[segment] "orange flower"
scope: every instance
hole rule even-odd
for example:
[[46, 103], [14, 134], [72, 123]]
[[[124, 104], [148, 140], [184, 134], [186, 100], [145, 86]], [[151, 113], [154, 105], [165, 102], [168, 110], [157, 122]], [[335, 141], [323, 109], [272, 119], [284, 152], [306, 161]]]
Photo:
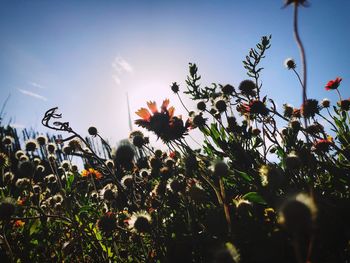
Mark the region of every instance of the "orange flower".
[[17, 200], [17, 204], [20, 206], [23, 206], [25, 203], [26, 199], [24, 198]]
[[84, 177], [92, 176], [95, 177], [96, 179], [100, 179], [102, 178], [102, 174], [96, 170], [92, 168], [88, 168], [90, 169], [84, 169], [81, 174], [83, 178]]
[[16, 228], [23, 227], [25, 223], [25, 222], [21, 220], [16, 220], [14, 223], [14, 227], [18, 227]]
[[160, 138], [165, 142], [182, 138], [187, 132], [191, 124], [188, 119], [185, 124], [182, 120], [181, 116], [175, 118], [174, 114], [175, 108], [170, 106], [168, 109], [169, 103], [169, 99], [165, 99], [161, 106], [160, 112], [158, 111], [156, 103], [151, 101], [147, 102], [148, 109], [144, 108], [139, 109], [136, 114], [142, 118], [137, 120], [134, 123], [150, 131], [152, 131]]

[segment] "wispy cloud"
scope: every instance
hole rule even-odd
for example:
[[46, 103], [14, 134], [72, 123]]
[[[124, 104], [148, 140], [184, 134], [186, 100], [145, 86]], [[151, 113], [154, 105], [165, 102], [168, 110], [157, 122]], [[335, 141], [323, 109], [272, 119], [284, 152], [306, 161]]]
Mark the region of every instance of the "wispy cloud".
[[45, 87], [35, 82], [29, 82], [30, 85], [37, 88], [44, 89], [45, 89]]
[[134, 71], [132, 66], [131, 66], [129, 62], [126, 61], [126, 60], [119, 56], [117, 56], [112, 63], [112, 67], [119, 73], [125, 72], [130, 73], [132, 73]]
[[129, 74], [134, 72], [134, 70], [130, 63], [121, 57], [119, 56], [117, 56], [112, 63], [112, 67], [114, 70], [114, 74], [112, 74], [112, 76], [116, 84], [119, 85], [121, 84], [121, 78], [120, 78], [123, 73], [127, 73]]
[[18, 89], [22, 94], [38, 99], [45, 101], [47, 101], [47, 98], [39, 94], [26, 90], [22, 89]]

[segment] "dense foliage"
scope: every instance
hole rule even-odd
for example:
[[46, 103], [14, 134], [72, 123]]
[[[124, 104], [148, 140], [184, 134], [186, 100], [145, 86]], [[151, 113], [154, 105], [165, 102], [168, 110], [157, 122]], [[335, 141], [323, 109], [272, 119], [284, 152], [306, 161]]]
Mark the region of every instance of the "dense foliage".
[[[249, 53], [243, 63], [249, 77], [238, 86], [215, 84], [203, 87], [200, 83], [201, 78], [196, 64], [190, 64], [184, 94], [197, 103], [197, 109], [189, 111], [187, 120], [175, 115], [175, 109], [166, 98], [158, 109], [156, 102], [148, 102], [148, 108], [142, 108], [136, 112], [140, 118], [135, 123], [153, 133], [164, 142], [164, 150], [154, 149], [142, 131], [134, 131], [114, 149], [99, 135], [97, 128], [89, 127], [90, 137], [84, 138], [73, 130], [67, 122], [62, 122], [56, 107], [47, 111], [42, 121], [43, 125], [56, 131], [66, 132], [68, 137], [41, 135], [25, 129], [21, 137], [13, 127], [0, 125], [0, 250], [1, 262], [309, 262], [350, 262], [350, 189], [350, 145], [349, 118], [350, 100], [341, 98], [341, 77], [330, 81], [323, 88], [339, 94], [339, 101], [333, 104], [328, 100], [305, 99], [300, 109], [285, 104], [280, 112], [273, 99], [263, 93], [261, 62], [270, 47], [271, 37], [266, 35]], [[203, 144], [196, 150], [188, 144], [187, 138], [192, 129], [198, 129], [204, 136]], [[295, 61], [288, 58], [285, 66], [299, 77]], [[180, 98], [181, 88], [175, 81], [170, 88]], [[79, 158], [83, 162], [83, 167], [74, 162]]]

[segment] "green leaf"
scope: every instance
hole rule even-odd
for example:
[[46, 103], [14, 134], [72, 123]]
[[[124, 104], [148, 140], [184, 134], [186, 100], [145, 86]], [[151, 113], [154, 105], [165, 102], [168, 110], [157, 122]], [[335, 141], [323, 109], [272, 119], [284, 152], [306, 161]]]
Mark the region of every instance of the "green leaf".
[[31, 235], [36, 232], [38, 228], [40, 225], [40, 221], [41, 220], [37, 219], [33, 221], [32, 222], [32, 223], [29, 230], [29, 235]]
[[266, 205], [268, 203], [256, 192], [250, 192], [248, 193], [243, 196], [244, 199], [249, 201], [255, 203]]
[[249, 182], [251, 182], [253, 180], [251, 176], [244, 172], [242, 171], [236, 170], [234, 171], [244, 179]]

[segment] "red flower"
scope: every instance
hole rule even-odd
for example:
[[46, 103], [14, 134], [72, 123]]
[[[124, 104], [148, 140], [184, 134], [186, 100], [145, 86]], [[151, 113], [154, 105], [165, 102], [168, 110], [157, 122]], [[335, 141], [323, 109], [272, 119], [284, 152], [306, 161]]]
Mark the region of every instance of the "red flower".
[[269, 111], [263, 102], [259, 100], [251, 100], [249, 104], [247, 104], [243, 103], [240, 109], [242, 113], [255, 114], [259, 114], [265, 116], [267, 116], [269, 112]]
[[25, 224], [25, 222], [21, 220], [16, 220], [13, 225], [15, 226], [13, 227], [19, 228], [24, 226]]
[[181, 116], [177, 117], [173, 116], [174, 114], [174, 107], [168, 108], [169, 103], [169, 99], [165, 99], [162, 104], [160, 113], [158, 110], [155, 102], [147, 102], [149, 110], [145, 108], [141, 108], [135, 113], [142, 118], [135, 121], [135, 124], [147, 129], [147, 130], [152, 131], [160, 138], [165, 142], [182, 138], [187, 132], [191, 125], [190, 121], [188, 119], [184, 125], [184, 123], [181, 118]]
[[333, 143], [332, 138], [329, 138], [325, 139], [321, 139], [316, 141], [313, 146], [315, 152], [320, 154], [321, 153], [328, 152], [331, 145], [333, 145]]
[[328, 90], [333, 90], [338, 88], [340, 84], [340, 83], [342, 80], [342, 78], [338, 77], [334, 80], [331, 80], [326, 84], [325, 89]]

